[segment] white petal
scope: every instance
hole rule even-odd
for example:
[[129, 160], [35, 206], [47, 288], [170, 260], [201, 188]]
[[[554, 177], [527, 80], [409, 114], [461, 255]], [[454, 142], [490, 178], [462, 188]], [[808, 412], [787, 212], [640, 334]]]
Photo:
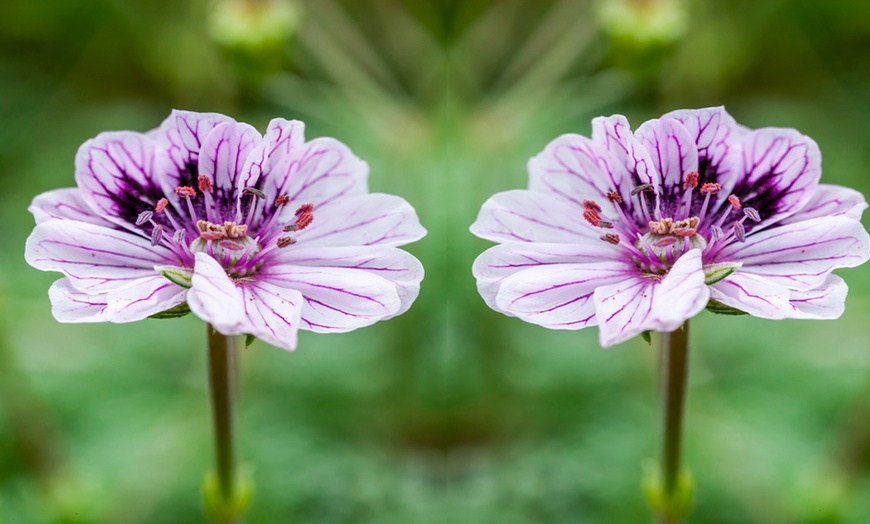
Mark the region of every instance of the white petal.
[[848, 291], [848, 287], [841, 277], [831, 274], [827, 278], [823, 286], [809, 291], [792, 291], [789, 302], [792, 310], [789, 318], [818, 319], [835, 319], [840, 317], [845, 309], [845, 301]]
[[300, 317], [303, 301], [300, 291], [279, 287], [265, 281], [255, 281], [241, 286], [246, 319], [243, 331], [275, 346], [291, 351], [295, 349], [297, 344], [297, 334], [301, 321]]
[[501, 311], [496, 304], [496, 296], [504, 279], [518, 272], [538, 266], [550, 266], [562, 264], [581, 264], [623, 260], [625, 264], [630, 264], [630, 253], [621, 246], [616, 246], [600, 241], [581, 244], [565, 244], [514, 242], [494, 246], [478, 256], [474, 263], [472, 271], [477, 281], [478, 290], [488, 305], [497, 311]]
[[261, 280], [282, 288], [299, 290], [304, 298], [302, 313], [302, 328], [317, 332], [344, 332], [372, 324], [379, 320], [394, 316], [402, 305], [395, 285], [386, 279], [363, 270], [341, 268], [282, 266], [269, 266], [258, 275]]
[[700, 250], [692, 250], [680, 257], [661, 282], [636, 277], [627, 281], [600, 287], [595, 291], [594, 296], [601, 345], [605, 347], [628, 340], [647, 330], [662, 331], [672, 331], [680, 327], [684, 322], [704, 309], [709, 297], [709, 291], [704, 281]]
[[186, 289], [171, 282], [160, 274], [135, 281], [123, 287], [110, 291], [106, 297], [108, 304], [107, 313], [111, 318], [111, 322], [129, 322], [141, 320], [184, 303], [186, 299]]
[[566, 204], [550, 194], [521, 190], [513, 190], [492, 195], [483, 205], [477, 219], [470, 228], [471, 232], [481, 238], [498, 242], [517, 242], [582, 243], [591, 241], [598, 242], [602, 230], [593, 227], [584, 221], [582, 209]]
[[843, 217], [822, 217], [776, 227], [748, 235], [746, 243], [735, 243], [725, 247], [717, 257], [718, 261], [743, 261], [743, 271], [761, 276], [790, 289], [805, 290], [815, 289], [823, 284], [828, 274], [835, 268], [852, 267], [862, 264], [870, 258], [870, 236], [859, 221]]
[[[375, 193], [347, 198], [336, 205], [323, 209], [314, 207], [314, 221], [308, 228], [293, 235], [300, 246], [315, 247], [370, 246], [376, 245], [387, 246], [398, 246], [418, 240], [426, 235], [426, 230], [421, 226], [414, 208], [403, 199], [392, 195]], [[294, 211], [290, 210], [288, 215], [292, 216]]]
[[687, 173], [698, 171], [698, 155], [697, 146], [689, 132], [681, 123], [675, 120], [663, 118], [647, 121], [638, 128], [635, 135], [649, 153], [652, 162], [661, 179], [661, 184], [658, 194], [661, 203], [663, 216], [678, 216], [675, 208], [667, 204], [679, 204], [684, 191], [682, 186]]
[[759, 318], [780, 319], [790, 316], [789, 297], [789, 290], [784, 287], [762, 277], [741, 271], [737, 271], [725, 279], [711, 286], [710, 298]]
[[105, 293], [144, 277], [154, 276], [154, 265], [167, 264], [180, 265], [175, 256], [163, 246], [151, 246], [150, 241], [127, 232], [69, 220], [54, 220], [37, 225], [28, 239], [25, 252], [26, 261], [35, 268], [46, 271], [60, 271], [70, 278], [70, 283], [80, 291], [92, 294]]
[[601, 286], [617, 282], [623, 282], [632, 276], [635, 272], [625, 264], [620, 262], [601, 262], [596, 264], [562, 264], [550, 266], [538, 266], [520, 271], [504, 279], [501, 283], [496, 299], [497, 308], [523, 320], [553, 329], [579, 329], [595, 324], [595, 308], [592, 298], [595, 289]]
[[61, 278], [53, 283], [49, 290], [49, 295], [52, 306], [52, 313], [55, 319], [60, 322], [71, 323], [98, 322], [108, 321], [106, 314], [107, 303], [105, 295], [91, 295], [77, 291], [71, 284], [67, 278]]
[[828, 184], [820, 184], [807, 204], [797, 213], [780, 222], [780, 225], [798, 222], [819, 217], [841, 216], [860, 221], [863, 212], [867, 207], [867, 203], [863, 195], [858, 191], [845, 187]]
[[393, 283], [401, 300], [401, 306], [395, 314], [405, 313], [417, 297], [424, 274], [423, 266], [415, 257], [405, 251], [389, 246], [343, 247], [309, 248], [301, 245], [297, 249], [281, 250], [271, 263], [310, 267], [321, 267], [344, 268], [364, 271], [381, 277]]
[[245, 333], [246, 317], [242, 292], [229, 278], [220, 264], [211, 257], [204, 253], [197, 253], [192, 281], [192, 286], [187, 295], [188, 304], [192, 312], [210, 324], [219, 332], [225, 335], [236, 335]]
[[82, 199], [79, 188], [62, 188], [43, 193], [35, 197], [28, 209], [34, 216], [37, 224], [53, 220], [75, 220], [105, 227], [113, 228], [114, 225], [95, 213]]
[[[247, 124], [234, 122], [225, 122], [216, 126], [207, 136], [202, 144], [198, 160], [199, 167], [198, 171], [200, 175], [206, 175], [212, 177], [214, 188], [214, 198], [217, 205], [225, 204], [228, 209], [235, 209], [236, 199], [247, 185], [242, 168], [255, 146], [261, 143], [262, 138], [255, 128]], [[220, 209], [226, 219], [229, 215], [226, 209]]]

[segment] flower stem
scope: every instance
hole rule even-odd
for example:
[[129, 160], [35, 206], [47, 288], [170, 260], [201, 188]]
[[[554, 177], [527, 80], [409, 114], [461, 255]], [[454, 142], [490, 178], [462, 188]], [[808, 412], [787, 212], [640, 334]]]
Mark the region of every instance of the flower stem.
[[663, 524], [673, 524], [681, 521], [687, 511], [691, 496], [689, 483], [681, 467], [682, 428], [688, 373], [688, 348], [689, 326], [688, 320], [681, 328], [672, 332], [662, 333], [661, 339], [660, 362], [661, 385], [663, 408], [663, 440], [660, 479], [662, 509], [659, 522]]
[[[234, 449], [235, 434], [233, 413], [236, 378], [236, 338], [220, 334], [209, 325], [208, 334], [209, 384], [214, 426], [217, 488], [221, 501], [220, 507], [234, 508], [236, 499], [236, 471]], [[221, 524], [235, 524], [238, 520], [234, 511], [221, 511], [217, 521]]]

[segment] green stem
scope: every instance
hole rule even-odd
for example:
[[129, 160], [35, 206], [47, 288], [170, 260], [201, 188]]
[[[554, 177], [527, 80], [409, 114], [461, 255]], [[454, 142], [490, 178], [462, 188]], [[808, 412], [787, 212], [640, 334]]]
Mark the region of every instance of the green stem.
[[664, 505], [666, 510], [662, 513], [660, 523], [667, 524], [678, 522], [680, 517], [674, 515], [669, 509], [679, 504], [680, 493], [682, 430], [688, 372], [688, 348], [689, 326], [688, 320], [681, 328], [669, 333], [663, 333], [661, 337], [660, 367], [663, 408], [663, 440], [661, 470], [661, 486]]
[[[217, 332], [209, 324], [208, 333], [209, 382], [215, 436], [216, 475], [220, 495], [227, 508], [233, 507], [236, 498], [234, 440], [235, 435], [233, 414], [236, 377], [236, 337], [225, 336]], [[237, 522], [236, 515], [224, 514], [220, 524], [232, 524]]]

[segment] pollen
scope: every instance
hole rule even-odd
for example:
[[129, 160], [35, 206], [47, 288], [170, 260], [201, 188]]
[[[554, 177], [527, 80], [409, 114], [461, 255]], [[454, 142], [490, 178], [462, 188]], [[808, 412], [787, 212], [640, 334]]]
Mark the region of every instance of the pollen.
[[721, 189], [721, 184], [715, 183], [706, 183], [701, 186], [700, 192], [705, 195], [707, 194], [714, 195], [718, 193]]
[[698, 186], [699, 180], [699, 173], [696, 171], [691, 171], [686, 174], [683, 186], [684, 189], [694, 188]]
[[620, 238], [618, 234], [612, 233], [607, 233], [599, 237], [601, 241], [602, 240], [614, 245], [618, 245], [620, 242]]
[[169, 202], [167, 198], [162, 198], [156, 203], [154, 211], [154, 213], [160, 214], [167, 206]]
[[611, 191], [606, 194], [606, 198], [612, 203], [619, 204], [621, 204], [623, 200], [621, 196], [616, 192], [615, 191]]
[[276, 243], [279, 248], [284, 248], [295, 243], [297, 241], [291, 237], [281, 237], [277, 239]]
[[739, 198], [735, 195], [731, 194], [728, 198], [729, 203], [733, 206], [733, 208], [738, 210], [742, 208], [742, 205]]
[[584, 200], [582, 203], [584, 209], [588, 209], [592, 210], [597, 213], [600, 213], [602, 210], [601, 206], [594, 201], [592, 200]]
[[182, 198], [195, 198], [196, 192], [194, 188], [190, 186], [180, 186], [175, 189], [176, 194]]
[[198, 186], [201, 192], [205, 192], [212, 193], [213, 189], [212, 179], [207, 175], [199, 175], [198, 180]]
[[274, 204], [275, 207], [281, 207], [285, 206], [289, 203], [290, 199], [289, 195], [284, 194], [277, 197]]

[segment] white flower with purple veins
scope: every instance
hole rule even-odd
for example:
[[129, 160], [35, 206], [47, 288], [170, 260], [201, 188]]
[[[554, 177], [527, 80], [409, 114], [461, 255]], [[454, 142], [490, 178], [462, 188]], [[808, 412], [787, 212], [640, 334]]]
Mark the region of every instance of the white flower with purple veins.
[[27, 242], [26, 259], [33, 267], [65, 274], [49, 290], [55, 318], [63, 322], [131, 322], [153, 316], [169, 316], [190, 310], [224, 335], [249, 334], [286, 349], [295, 349], [298, 328], [319, 332], [346, 332], [407, 311], [418, 293], [424, 270], [417, 259], [396, 247], [417, 240], [425, 235], [412, 206], [397, 196], [367, 193], [368, 165], [331, 137], [304, 140], [302, 122], [273, 119], [263, 137], [252, 127], [222, 115], [175, 111], [159, 128], [144, 134], [126, 131], [103, 133], [82, 145], [75, 159], [76, 188], [53, 190], [36, 197], [30, 208], [38, 223]]
[[642, 124], [634, 133], [623, 115], [593, 119], [592, 138], [571, 134], [558, 137], [529, 162], [530, 188], [496, 194], [484, 204], [471, 230], [479, 237], [501, 243], [478, 256], [473, 268], [481, 295], [492, 309], [553, 329], [577, 329], [597, 325], [603, 347], [618, 343], [647, 331], [673, 331], [706, 307], [716, 312], [745, 313], [764, 318], [836, 318], [843, 312], [847, 286], [832, 270], [860, 265], [870, 258], [870, 239], [858, 219], [867, 205], [862, 194], [844, 187], [820, 184], [821, 158], [816, 142], [792, 129], [775, 128], [749, 129], [736, 123], [723, 108], [676, 111]]

